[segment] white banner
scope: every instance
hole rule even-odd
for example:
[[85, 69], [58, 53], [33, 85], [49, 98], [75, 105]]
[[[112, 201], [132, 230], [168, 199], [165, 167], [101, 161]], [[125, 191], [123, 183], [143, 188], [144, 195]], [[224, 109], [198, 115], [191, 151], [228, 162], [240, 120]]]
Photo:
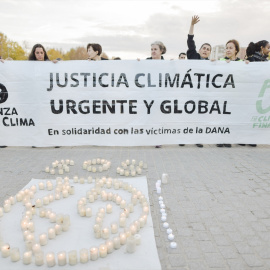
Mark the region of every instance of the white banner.
[[51, 62], [17, 61], [0, 63], [0, 145], [15, 146], [66, 146], [85, 145], [130, 146], [167, 144], [222, 143], [247, 143], [270, 144], [270, 63], [254, 63], [215, 61], [217, 62], [191, 60], [187, 61], [156, 61], [68, 61], [55, 64]]

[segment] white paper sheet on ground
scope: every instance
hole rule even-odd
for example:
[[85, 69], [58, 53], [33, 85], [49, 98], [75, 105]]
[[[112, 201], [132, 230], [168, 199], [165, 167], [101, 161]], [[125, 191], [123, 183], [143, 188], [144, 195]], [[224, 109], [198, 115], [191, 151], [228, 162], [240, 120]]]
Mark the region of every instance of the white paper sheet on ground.
[[[87, 191], [94, 187], [94, 184], [86, 184], [73, 183], [70, 179], [71, 185], [75, 186], [75, 194], [71, 195], [67, 198], [52, 202], [46, 207], [51, 209], [58, 214], [69, 214], [71, 219], [71, 225], [69, 231], [63, 232], [54, 239], [48, 241], [47, 245], [42, 247], [45, 256], [47, 252], [54, 252], [56, 257], [58, 252], [63, 251], [67, 253], [72, 250], [77, 250], [78, 259], [80, 249], [85, 248], [97, 247], [106, 240], [94, 238], [93, 226], [95, 222], [95, 217], [97, 212], [100, 207], [106, 207], [107, 203], [113, 204], [113, 213], [105, 215], [103, 227], [110, 227], [111, 222], [115, 222], [119, 223], [119, 215], [121, 211], [120, 207], [113, 202], [97, 200], [93, 203], [87, 203], [87, 206], [91, 207], [93, 215], [89, 218], [85, 217], [80, 217], [77, 211], [77, 202], [81, 197], [85, 197]], [[58, 266], [56, 261], [56, 265], [52, 269], [66, 269], [83, 270], [87, 269], [98, 270], [157, 270], [161, 269], [159, 258], [157, 252], [151, 215], [151, 211], [149, 211], [147, 225], [140, 230], [141, 240], [141, 245], [137, 246], [135, 253], [130, 254], [126, 252], [126, 245], [121, 246], [121, 248], [108, 255], [104, 258], [100, 258], [96, 261], [89, 261], [85, 264], [79, 263], [74, 266]], [[6, 258], [0, 257], [0, 269], [6, 270], [29, 269], [49, 269], [44, 258], [45, 264], [42, 266], [36, 266], [33, 259], [31, 265], [24, 265], [22, 261], [22, 256], [25, 249], [25, 244], [20, 226], [20, 222], [24, 209], [21, 203], [16, 203], [9, 213], [5, 213], [0, 219], [0, 223], [1, 237], [4, 243], [8, 243], [11, 247], [19, 247], [21, 255], [21, 260], [15, 263], [11, 262], [10, 257]], [[48, 229], [56, 224], [51, 222], [47, 219], [35, 215], [33, 219], [35, 224], [35, 237], [37, 240], [40, 233], [47, 233]], [[123, 178], [122, 180], [129, 183], [142, 192], [149, 202], [147, 181], [146, 177], [138, 177], [134, 178]], [[134, 208], [134, 212], [130, 214], [127, 225], [138, 219], [142, 211], [141, 205], [137, 204]], [[132, 194], [122, 189], [118, 190], [103, 188], [109, 192], [117, 193], [129, 203]], [[38, 188], [39, 181], [46, 183], [46, 180], [32, 179], [24, 188], [28, 188], [35, 184]], [[52, 192], [38, 189], [34, 199], [40, 198]], [[111, 234], [110, 239], [118, 235]], [[52, 180], [54, 186], [56, 181]]]

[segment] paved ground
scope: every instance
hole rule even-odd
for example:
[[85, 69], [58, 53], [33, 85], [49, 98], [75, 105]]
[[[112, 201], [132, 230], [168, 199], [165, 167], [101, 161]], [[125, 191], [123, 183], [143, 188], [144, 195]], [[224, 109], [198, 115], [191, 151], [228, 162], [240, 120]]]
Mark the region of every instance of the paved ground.
[[[247, 269], [270, 270], [270, 146], [263, 145], [256, 148], [235, 145], [230, 149], [206, 145], [203, 149], [192, 145], [183, 147], [175, 146], [165, 146], [159, 150], [152, 147], [85, 147], [37, 148], [10, 147], [0, 150], [0, 204], [2, 204], [5, 198], [16, 193], [32, 178], [45, 178], [49, 176], [43, 172], [44, 167], [56, 159], [73, 159], [77, 164], [72, 170], [70, 177], [76, 174], [82, 176], [88, 174], [80, 168], [83, 161], [98, 156], [113, 161], [109, 176], [116, 177], [116, 167], [126, 158], [148, 161], [148, 167], [147, 174], [151, 207], [157, 246], [160, 260], [163, 269], [187, 270], [214, 269], [231, 269], [236, 270]], [[169, 244], [167, 235], [161, 225], [158, 200], [155, 190], [155, 182], [165, 172], [169, 174], [170, 180], [168, 185], [164, 185], [162, 191], [168, 214], [168, 221], [176, 236], [178, 248], [174, 250], [168, 248]]]

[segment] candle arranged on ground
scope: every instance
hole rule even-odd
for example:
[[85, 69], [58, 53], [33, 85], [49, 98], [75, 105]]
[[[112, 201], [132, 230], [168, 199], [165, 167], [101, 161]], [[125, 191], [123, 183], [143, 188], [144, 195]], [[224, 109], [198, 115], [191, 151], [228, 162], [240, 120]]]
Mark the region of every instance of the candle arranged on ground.
[[48, 267], [52, 267], [55, 266], [55, 257], [54, 253], [51, 252], [47, 254], [46, 257], [46, 262]]

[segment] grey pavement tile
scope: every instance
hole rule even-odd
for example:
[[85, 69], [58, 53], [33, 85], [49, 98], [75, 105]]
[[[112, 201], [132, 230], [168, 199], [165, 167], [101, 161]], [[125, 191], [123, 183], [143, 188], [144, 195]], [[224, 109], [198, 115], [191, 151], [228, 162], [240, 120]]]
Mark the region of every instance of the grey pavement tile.
[[218, 253], [206, 253], [205, 256], [206, 264], [211, 268], [223, 268], [226, 264], [226, 263], [223, 257]]
[[257, 256], [253, 254], [242, 254], [242, 256], [244, 260], [247, 264], [248, 266], [253, 267], [258, 267], [263, 266], [263, 261]]
[[174, 267], [184, 267], [188, 264], [187, 263], [185, 256], [180, 254], [172, 254], [168, 256], [169, 261], [171, 266]]

